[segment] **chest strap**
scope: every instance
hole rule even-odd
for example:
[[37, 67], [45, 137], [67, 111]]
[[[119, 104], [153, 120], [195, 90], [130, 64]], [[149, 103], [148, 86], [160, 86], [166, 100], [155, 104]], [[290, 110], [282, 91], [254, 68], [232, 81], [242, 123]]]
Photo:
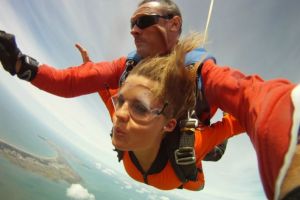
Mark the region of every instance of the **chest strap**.
[[176, 164], [181, 170], [180, 169], [178, 173], [182, 175], [178, 175], [183, 183], [190, 181], [188, 180], [195, 181], [197, 180], [197, 175], [198, 171], [196, 165], [196, 158], [194, 146], [195, 136], [195, 130], [197, 126], [198, 128], [198, 121], [196, 118], [192, 118], [191, 115], [190, 110], [186, 119], [180, 121], [179, 126], [180, 130], [180, 134], [179, 147], [174, 151], [174, 155]]

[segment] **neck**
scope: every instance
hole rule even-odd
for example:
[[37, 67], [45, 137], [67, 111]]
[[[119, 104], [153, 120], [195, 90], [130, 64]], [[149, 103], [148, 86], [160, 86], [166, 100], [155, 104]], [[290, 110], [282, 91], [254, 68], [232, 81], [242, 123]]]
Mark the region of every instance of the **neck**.
[[171, 53], [175, 47], [178, 43], [179, 41], [178, 37], [177, 37], [172, 40], [168, 42], [168, 47], [167, 48], [169, 52], [167, 53]]
[[154, 147], [144, 150], [138, 151], [134, 151], [134, 153], [140, 165], [146, 173], [149, 170], [152, 164], [157, 156], [160, 146], [160, 142], [159, 144], [154, 146]]

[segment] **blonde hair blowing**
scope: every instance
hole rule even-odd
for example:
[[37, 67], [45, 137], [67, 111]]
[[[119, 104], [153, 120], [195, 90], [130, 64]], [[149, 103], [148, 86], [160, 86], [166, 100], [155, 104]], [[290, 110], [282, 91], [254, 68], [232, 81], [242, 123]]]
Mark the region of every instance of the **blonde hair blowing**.
[[195, 104], [196, 79], [196, 75], [197, 67], [194, 67], [188, 70], [184, 65], [186, 53], [198, 47], [203, 45], [204, 39], [202, 34], [196, 33], [192, 33], [182, 39], [175, 47], [171, 54], [164, 56], [144, 59], [131, 71], [129, 76], [132, 75], [138, 75], [143, 76], [159, 83], [157, 88], [153, 88], [152, 93], [160, 100], [168, 104], [165, 110], [165, 115], [169, 118], [173, 118], [180, 119], [186, 117], [187, 111], [194, 108]]

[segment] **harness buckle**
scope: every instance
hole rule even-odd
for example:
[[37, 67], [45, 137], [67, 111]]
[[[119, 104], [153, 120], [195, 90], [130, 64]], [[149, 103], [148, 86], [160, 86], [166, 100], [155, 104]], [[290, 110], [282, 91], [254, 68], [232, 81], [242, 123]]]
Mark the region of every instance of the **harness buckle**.
[[[197, 127], [198, 127], [199, 123], [198, 119], [194, 118], [192, 118], [192, 114], [193, 116], [195, 112], [193, 110], [192, 112], [188, 111], [188, 115], [186, 119], [180, 121], [179, 125], [182, 132], [186, 132], [184, 131], [194, 129]], [[194, 131], [195, 130], [191, 131], [194, 132]]]
[[174, 151], [175, 156], [175, 160], [178, 165], [191, 165], [195, 163], [196, 163], [196, 159], [194, 147], [194, 136], [195, 128], [198, 127], [198, 120], [195, 118], [191, 117], [194, 113], [194, 111], [188, 111], [186, 119], [180, 121], [179, 125], [181, 134], [179, 144], [179, 148]]
[[178, 165], [190, 165], [196, 163], [196, 160], [195, 151], [193, 147], [181, 147], [174, 151], [175, 156], [175, 160]]

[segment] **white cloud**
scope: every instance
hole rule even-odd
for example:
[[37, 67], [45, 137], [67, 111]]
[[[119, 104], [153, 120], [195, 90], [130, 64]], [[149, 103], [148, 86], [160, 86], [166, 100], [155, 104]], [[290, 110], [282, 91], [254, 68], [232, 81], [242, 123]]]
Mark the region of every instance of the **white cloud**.
[[136, 189], [136, 192], [141, 194], [145, 193], [149, 193], [151, 192], [147, 189], [143, 187]]
[[169, 198], [165, 196], [162, 196], [158, 199], [163, 200], [169, 200]]
[[148, 196], [148, 199], [151, 200], [169, 200], [171, 199], [165, 196], [159, 196], [155, 194], [152, 194]]
[[127, 181], [123, 180], [123, 187], [122, 188], [128, 189], [132, 189], [133, 188], [132, 184]]
[[100, 163], [96, 163], [96, 168], [100, 170], [102, 168], [102, 164]]
[[102, 172], [106, 174], [111, 176], [116, 175], [116, 172], [114, 170], [107, 168], [103, 169]]
[[82, 185], [78, 184], [73, 184], [67, 189], [66, 193], [67, 197], [68, 197], [75, 200], [96, 200], [95, 196], [94, 195], [89, 193], [87, 189], [85, 189]]
[[95, 165], [96, 169], [101, 171], [103, 173], [110, 176], [116, 176], [118, 173], [125, 174], [125, 172], [121, 170], [119, 169], [122, 169], [119, 164], [118, 162], [116, 167], [118, 168], [115, 168], [112, 166], [105, 167], [107, 166], [105, 165], [100, 162], [96, 162]]

